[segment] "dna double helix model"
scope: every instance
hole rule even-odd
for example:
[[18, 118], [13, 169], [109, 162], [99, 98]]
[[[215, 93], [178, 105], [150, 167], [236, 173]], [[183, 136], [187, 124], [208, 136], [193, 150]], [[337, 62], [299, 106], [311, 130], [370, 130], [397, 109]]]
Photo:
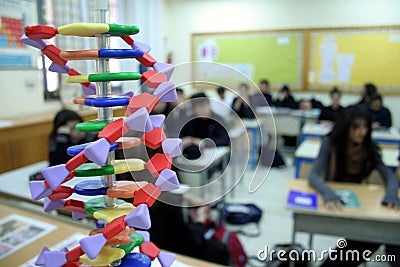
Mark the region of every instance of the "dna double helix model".
[[[139, 28], [135, 26], [101, 23], [72, 23], [57, 28], [45, 25], [26, 26], [20, 42], [41, 50], [43, 54], [51, 60], [49, 71], [67, 74], [66, 83], [81, 83], [84, 96], [73, 99], [74, 104], [98, 107], [98, 119], [82, 122], [75, 127], [80, 132], [98, 132], [97, 140], [89, 143], [69, 147], [67, 151], [72, 157], [67, 163], [49, 167], [42, 170], [45, 181], [30, 181], [30, 189], [33, 202], [44, 198], [44, 211], [48, 212], [62, 208], [71, 211], [73, 220], [91, 216], [95, 220], [97, 229], [92, 230], [89, 235], [79, 240], [79, 246], [69, 250], [53, 251], [44, 246], [36, 260], [35, 265], [48, 267], [99, 266], [149, 266], [156, 257], [163, 267], [169, 266], [177, 259], [175, 254], [161, 251], [150, 239], [148, 230], [151, 226], [149, 209], [163, 192], [179, 188], [180, 186], [176, 173], [171, 170], [172, 158], [182, 154], [182, 141], [178, 138], [167, 138], [163, 130], [165, 115], [149, 115], [159, 102], [177, 102], [176, 86], [169, 81], [174, 69], [172, 64], [158, 62], [149, 54], [150, 46], [136, 41], [130, 36], [139, 33]], [[46, 44], [45, 40], [58, 35], [97, 38], [97, 50], [64, 51], [52, 44]], [[144, 73], [130, 72], [110, 73], [108, 63], [110, 58], [125, 59], [135, 59], [150, 69]], [[111, 81], [140, 80], [148, 87], [152, 89], [153, 93], [144, 92], [136, 95], [132, 92], [116, 95], [111, 92]], [[115, 159], [115, 150], [132, 148], [143, 144], [153, 150], [162, 148], [162, 153], [156, 153], [146, 162], [140, 158]], [[154, 178], [154, 182], [140, 181], [116, 181], [115, 174], [140, 171], [146, 168]], [[96, 60], [96, 73], [83, 75], [66, 64], [71, 60]], [[109, 49], [109, 39], [113, 37], [121, 37], [130, 48], [126, 49]], [[101, 175], [101, 179], [84, 180], [71, 187], [62, 184], [76, 177], [93, 177]], [[113, 118], [112, 108], [119, 106], [126, 107], [125, 117]], [[72, 198], [75, 194], [94, 197], [86, 202]], [[141, 132], [142, 138], [124, 136], [130, 130]], [[134, 199], [132, 204], [122, 199]]]

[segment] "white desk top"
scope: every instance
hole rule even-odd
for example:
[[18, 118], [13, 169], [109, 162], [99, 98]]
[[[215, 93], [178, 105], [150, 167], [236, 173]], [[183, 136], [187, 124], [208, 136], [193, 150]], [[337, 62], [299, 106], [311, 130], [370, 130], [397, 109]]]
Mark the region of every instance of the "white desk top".
[[256, 112], [261, 115], [271, 115], [278, 116], [283, 115], [288, 116], [299, 117], [314, 118], [318, 118], [320, 114], [320, 110], [318, 109], [313, 109], [306, 111], [295, 109], [286, 108], [272, 107], [265, 106], [261, 106], [256, 108]]
[[[320, 150], [321, 142], [320, 140], [310, 139], [303, 141], [296, 150], [295, 153], [295, 157], [298, 158], [316, 159]], [[383, 148], [381, 149], [382, 155], [382, 160], [387, 167], [396, 167], [399, 165], [398, 161], [399, 153], [399, 149], [387, 148]]]
[[[26, 200], [31, 201], [31, 194], [29, 184], [29, 176], [35, 173], [40, 171], [48, 166], [48, 161], [43, 161], [34, 164], [1, 174], [0, 177], [0, 193], [2, 193], [15, 196]], [[73, 187], [78, 183], [87, 179], [96, 180], [101, 178], [97, 176], [95, 177], [75, 177], [62, 185]], [[84, 196], [73, 193], [70, 198], [83, 201], [86, 201], [94, 197], [92, 196]], [[38, 201], [39, 202], [43, 202], [43, 199]]]
[[230, 147], [224, 146], [220, 146], [222, 147], [210, 148], [205, 148], [200, 158], [193, 160], [186, 159], [185, 157], [181, 156], [174, 158], [174, 163], [176, 167], [193, 172], [199, 171], [203, 170], [222, 159], [225, 156], [230, 153]]
[[[400, 141], [400, 133], [398, 129], [392, 127], [392, 128], [388, 129], [374, 130], [372, 133], [372, 139], [377, 140], [375, 139], [387, 140], [396, 141]], [[307, 134], [318, 135], [322, 136], [327, 134], [330, 132], [331, 128], [323, 125], [312, 122], [306, 122], [302, 129], [302, 134]]]

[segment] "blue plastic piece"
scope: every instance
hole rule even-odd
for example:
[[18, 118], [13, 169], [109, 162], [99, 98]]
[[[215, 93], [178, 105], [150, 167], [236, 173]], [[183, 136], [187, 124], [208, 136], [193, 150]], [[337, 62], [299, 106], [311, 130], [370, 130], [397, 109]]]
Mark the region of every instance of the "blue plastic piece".
[[140, 253], [134, 252], [126, 255], [122, 258], [122, 263], [118, 266], [121, 267], [133, 267], [131, 266], [140, 267], [150, 267], [151, 265], [151, 260], [147, 255]]
[[108, 187], [105, 187], [100, 180], [85, 180], [75, 185], [74, 190], [74, 192], [80, 195], [92, 196], [101, 195], [106, 195]]
[[[94, 142], [90, 142], [88, 143], [72, 146], [67, 148], [67, 154], [71, 156], [74, 156], [78, 154], [85, 149], [85, 147]], [[112, 151], [117, 149], [118, 147], [118, 143], [113, 143], [110, 147], [109, 151]]]
[[103, 220], [97, 220], [96, 223], [96, 227], [99, 228], [103, 228], [107, 225], [107, 221]]
[[127, 106], [129, 103], [130, 98], [126, 97], [112, 97], [108, 98], [87, 98], [84, 100], [84, 104], [87, 106], [102, 107], [108, 107], [123, 106]]
[[115, 58], [119, 59], [126, 58], [136, 58], [141, 57], [145, 54], [144, 53], [142, 50], [138, 49], [100, 49], [99, 52], [99, 57], [102, 58]]

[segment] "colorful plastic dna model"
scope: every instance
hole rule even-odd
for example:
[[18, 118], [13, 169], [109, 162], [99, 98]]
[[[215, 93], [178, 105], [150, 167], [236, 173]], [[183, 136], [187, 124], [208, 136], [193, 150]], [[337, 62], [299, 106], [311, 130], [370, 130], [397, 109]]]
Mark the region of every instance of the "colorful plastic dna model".
[[[77, 125], [76, 130], [84, 132], [98, 132], [98, 140], [86, 144], [70, 147], [67, 152], [74, 157], [65, 164], [48, 167], [41, 171], [46, 181], [31, 181], [30, 186], [33, 202], [44, 198], [44, 211], [48, 212], [61, 208], [71, 211], [74, 219], [90, 216], [97, 220], [98, 229], [91, 231], [89, 236], [79, 240], [80, 246], [71, 250], [51, 251], [44, 246], [35, 263], [39, 266], [53, 267], [60, 266], [150, 266], [152, 261], [157, 257], [162, 266], [170, 266], [175, 260], [175, 254], [163, 252], [150, 240], [148, 230], [151, 226], [149, 209], [163, 191], [180, 188], [175, 171], [170, 170], [172, 158], [181, 154], [181, 140], [177, 138], [166, 138], [163, 129], [164, 115], [149, 115], [158, 102], [175, 102], [177, 98], [174, 84], [168, 81], [173, 71], [173, 65], [158, 62], [148, 53], [151, 47], [134, 41], [129, 35], [135, 34], [140, 30], [135, 26], [99, 23], [74, 23], [57, 28], [41, 25], [25, 27], [25, 34], [20, 38], [23, 43], [39, 49], [53, 62], [48, 70], [71, 75], [66, 79], [68, 83], [81, 83], [85, 96], [73, 99], [75, 104], [99, 107], [99, 120], [87, 121]], [[63, 51], [53, 45], [47, 45], [43, 39], [53, 38], [56, 34], [80, 36], [96, 36], [98, 43], [107, 44], [107, 39], [111, 36], [119, 36], [133, 49], [110, 49], [105, 45], [97, 50]], [[155, 88], [153, 94], [147, 93], [136, 95], [130, 93], [119, 96], [111, 95], [110, 81], [134, 80], [140, 79], [150, 88]], [[113, 150], [129, 148], [143, 144], [152, 149], [162, 148], [164, 153], [156, 153], [147, 163], [140, 159], [114, 160]], [[108, 58], [135, 58], [141, 63], [154, 69], [141, 74], [134, 72], [108, 73]], [[153, 177], [157, 177], [154, 184], [143, 181], [115, 181], [115, 174], [148, 169]], [[67, 60], [86, 60], [96, 59], [97, 74], [82, 75], [74, 69], [67, 66]], [[102, 175], [102, 180], [86, 180], [77, 184], [72, 188], [61, 184], [76, 177], [90, 177]], [[127, 106], [125, 117], [114, 119], [111, 112], [114, 106]], [[88, 196], [99, 196], [85, 202], [70, 198], [73, 193]], [[142, 138], [124, 137], [128, 130], [144, 132]], [[132, 204], [118, 198], [133, 198]], [[140, 252], [131, 252], [138, 246]]]

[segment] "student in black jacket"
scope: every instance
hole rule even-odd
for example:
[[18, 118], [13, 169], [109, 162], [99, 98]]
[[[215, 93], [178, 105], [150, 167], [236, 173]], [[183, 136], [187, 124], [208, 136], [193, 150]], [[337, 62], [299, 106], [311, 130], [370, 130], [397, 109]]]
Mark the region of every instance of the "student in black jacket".
[[298, 105], [295, 100], [291, 93], [291, 92], [290, 88], [286, 85], [284, 85], [281, 89], [278, 96], [277, 100], [275, 102], [275, 106], [280, 107], [284, 107], [288, 108], [295, 109], [299, 106]]
[[91, 133], [78, 132], [75, 128], [77, 124], [83, 122], [83, 120], [79, 114], [72, 110], [67, 109], [63, 109], [57, 113], [53, 121], [53, 128], [50, 134], [49, 139], [49, 166], [52, 166], [65, 163], [73, 157], [67, 154], [67, 148], [71, 146], [86, 143], [95, 140], [95, 135]]
[[378, 94], [376, 94], [371, 97], [370, 105], [369, 103], [369, 109], [371, 113], [373, 122], [372, 125], [373, 129], [386, 128], [390, 128], [392, 125], [391, 112], [387, 108], [383, 106], [383, 103], [382, 96]]
[[320, 123], [325, 124], [329, 124], [329, 125], [335, 122], [337, 117], [337, 112], [343, 108], [340, 104], [341, 92], [337, 87], [335, 87], [331, 90], [330, 95], [331, 101], [331, 105], [327, 107], [323, 107], [320, 114], [319, 119]]

